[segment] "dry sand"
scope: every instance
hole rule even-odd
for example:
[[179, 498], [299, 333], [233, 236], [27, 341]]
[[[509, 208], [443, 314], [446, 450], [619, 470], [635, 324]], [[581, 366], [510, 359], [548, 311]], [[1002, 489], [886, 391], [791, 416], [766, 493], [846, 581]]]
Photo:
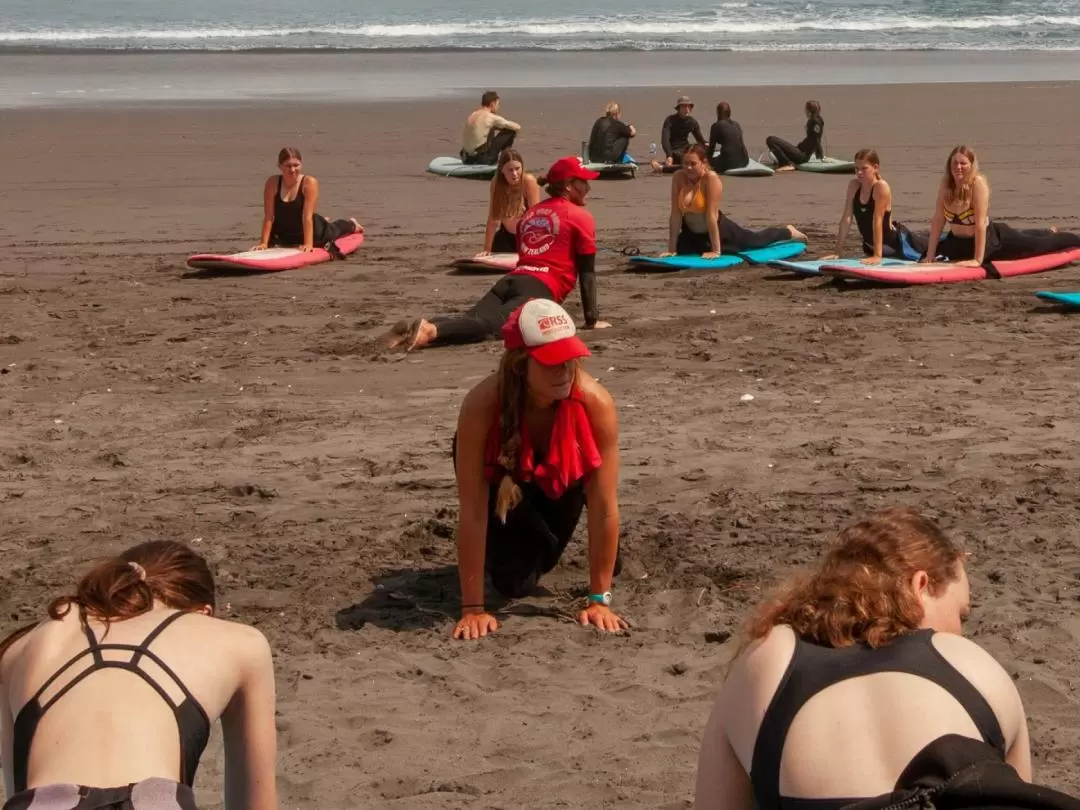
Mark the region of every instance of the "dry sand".
[[[604, 637], [565, 621], [587, 581], [583, 542], [575, 543], [540, 595], [514, 605], [497, 636], [473, 645], [449, 640], [457, 599], [453, 544], [456, 502], [448, 449], [461, 396], [497, 363], [497, 344], [373, 357], [364, 342], [398, 317], [467, 307], [495, 278], [448, 275], [444, 263], [479, 248], [486, 185], [424, 174], [430, 156], [452, 153], [471, 100], [375, 105], [267, 105], [4, 112], [0, 132], [8, 160], [0, 212], [0, 375], [1, 632], [33, 617], [92, 558], [153, 537], [196, 542], [218, 570], [226, 615], [261, 627], [277, 651], [282, 807], [489, 808], [684, 808], [691, 799], [699, 738], [741, 619], [762, 588], [793, 565], [812, 562], [834, 529], [873, 506], [905, 503], [927, 511], [969, 544], [976, 607], [969, 632], [1014, 674], [1030, 714], [1037, 778], [1057, 788], [1080, 790], [1080, 708], [1073, 697], [1080, 646], [1077, 321], [1038, 304], [1034, 289], [1080, 289], [1080, 269], [1000, 282], [908, 289], [841, 289], [760, 269], [660, 277], [627, 273], [616, 253], [601, 253], [601, 311], [617, 328], [586, 336], [596, 353], [589, 366], [616, 395], [622, 424], [625, 569], [615, 603], [634, 624], [628, 635]], [[726, 93], [756, 155], [768, 133], [797, 137], [802, 100], [822, 101], [831, 153], [844, 156], [865, 145], [880, 149], [900, 220], [925, 228], [938, 174], [954, 142], [975, 145], [994, 188], [993, 215], [1015, 223], [1077, 227], [1079, 84], [734, 90]], [[348, 262], [269, 276], [191, 277], [183, 263], [190, 252], [247, 248], [258, 234], [261, 184], [282, 145], [298, 145], [323, 189], [322, 213], [362, 218], [370, 243]], [[794, 222], [812, 234], [812, 256], [830, 251], [846, 178], [796, 175], [726, 182], [726, 211], [745, 225]], [[575, 149], [611, 90], [514, 94], [503, 111], [527, 127], [520, 146], [532, 168]], [[590, 201], [602, 245], [660, 248], [665, 234], [667, 180], [597, 183]], [[644, 155], [677, 91], [621, 90], [616, 95], [643, 133], [632, 151]], [[221, 738], [217, 734], [198, 781], [200, 807], [221, 807]], [[718, 89], [691, 90], [705, 126]]]

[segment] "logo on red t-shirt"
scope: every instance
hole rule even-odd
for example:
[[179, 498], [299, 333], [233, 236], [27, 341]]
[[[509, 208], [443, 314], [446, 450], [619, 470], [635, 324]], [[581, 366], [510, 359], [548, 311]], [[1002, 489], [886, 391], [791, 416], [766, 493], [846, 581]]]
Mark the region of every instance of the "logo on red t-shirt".
[[548, 251], [555, 243], [560, 230], [560, 220], [558, 215], [554, 210], [545, 207], [535, 209], [529, 213], [527, 218], [520, 222], [518, 232], [518, 243], [519, 253], [529, 256], [538, 256]]

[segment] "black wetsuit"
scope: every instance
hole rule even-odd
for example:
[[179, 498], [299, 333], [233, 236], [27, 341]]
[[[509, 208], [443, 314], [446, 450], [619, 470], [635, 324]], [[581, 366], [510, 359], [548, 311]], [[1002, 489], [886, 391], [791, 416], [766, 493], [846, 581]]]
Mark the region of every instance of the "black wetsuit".
[[666, 169], [673, 172], [680, 167], [683, 156], [690, 146], [690, 135], [694, 137], [697, 143], [703, 144], [706, 142], [698, 123], [691, 115], [683, 116], [675, 113], [668, 116], [663, 123], [662, 136], [662, 147], [666, 156], [672, 158], [674, 164]]
[[947, 691], [964, 708], [985, 742], [1003, 757], [1006, 753], [1004, 735], [992, 708], [980, 692], [953, 667], [932, 645], [932, 630], [921, 630], [899, 638], [883, 648], [875, 649], [862, 645], [836, 649], [816, 645], [797, 638], [793, 657], [764, 715], [754, 747], [750, 772], [757, 810], [838, 810], [865, 797], [814, 799], [784, 797], [780, 793], [781, 764], [787, 734], [798, 713], [812, 698], [834, 685], [850, 679], [878, 673], [895, 672], [910, 674], [932, 682]]
[[[1080, 235], [1066, 232], [1054, 232], [1047, 229], [1015, 229], [1003, 222], [989, 221], [986, 231], [986, 241], [983, 265], [991, 269], [991, 261], [1015, 260], [1080, 248]], [[939, 243], [937, 253], [949, 261], [973, 260], [975, 253], [975, 238], [958, 236], [950, 231]]]
[[[884, 257], [905, 259], [916, 261], [926, 252], [927, 240], [911, 232], [906, 226], [892, 221], [891, 210], [884, 213], [882, 221], [882, 253]], [[864, 204], [861, 200], [861, 189], [857, 186], [853, 198], [852, 213], [860, 234], [865, 255], [872, 256], [874, 252], [874, 218], [875, 202], [872, 188], [870, 199]]]
[[[756, 231], [745, 228], [721, 213], [718, 218], [719, 235], [721, 243], [721, 253], [726, 254], [768, 246], [777, 242], [787, 241], [791, 239], [791, 233], [788, 228], [776, 227], [768, 227]], [[711, 239], [708, 233], [698, 233], [686, 227], [685, 218], [676, 242], [676, 254], [681, 255], [699, 255], [712, 251]]]
[[588, 146], [588, 157], [590, 162], [607, 163], [618, 163], [622, 161], [627, 151], [631, 137], [629, 125], [611, 116], [605, 116], [600, 118], [595, 122], [591, 131]]
[[501, 224], [493, 237], [491, 251], [493, 253], [517, 253], [517, 239], [516, 234], [506, 229], [505, 225]]
[[[274, 217], [268, 247], [296, 247], [304, 244], [303, 213], [305, 198], [303, 187], [303, 177], [301, 177], [296, 197], [290, 201], [283, 200], [281, 196], [283, 177], [279, 176], [274, 201]], [[355, 232], [357, 226], [350, 220], [338, 220], [331, 222], [316, 212], [313, 216], [313, 247], [320, 247], [341, 237]]]
[[796, 146], [776, 136], [769, 136], [766, 140], [767, 147], [776, 160], [778, 166], [795, 165], [800, 165], [809, 161], [813, 156], [820, 160], [824, 157], [823, 146], [823, 138], [824, 122], [819, 114], [808, 118], [806, 124], [806, 135]]
[[[180, 745], [180, 784], [165, 780], [152, 780], [166, 783], [166, 797], [171, 789], [173, 799], [182, 807], [187, 801], [194, 808], [193, 796], [190, 791], [200, 759], [209, 739], [211, 724], [205, 711], [170, 667], [150, 649], [150, 645], [174, 622], [186, 614], [178, 611], [168, 616], [138, 645], [98, 642], [92, 630], [83, 623], [83, 628], [88, 644], [87, 649], [76, 655], [52, 675], [20, 710], [14, 721], [12, 752], [11, 757], [16, 795], [11, 798], [4, 808], [38, 807], [45, 797], [34, 798], [35, 790], [27, 790], [28, 767], [33, 739], [42, 718], [56, 702], [96, 672], [107, 669], [123, 669], [139, 677], [156, 691], [169, 706], [176, 720]], [[173, 703], [166, 690], [147, 673], [143, 658], [165, 674], [185, 697], [179, 704]], [[92, 659], [87, 667], [78, 672], [49, 698], [43, 701], [44, 694], [76, 664], [83, 663], [88, 656]], [[133, 785], [120, 788], [84, 788], [106, 794], [131, 792]], [[115, 653], [132, 653], [127, 660], [116, 658]], [[157, 786], [157, 798], [161, 798], [161, 787]], [[111, 806], [105, 803], [93, 807]], [[49, 786], [50, 791], [59, 786]]]
[[[726, 119], [718, 121], [712, 125], [709, 138], [708, 151], [710, 164], [715, 171], [721, 174], [729, 170], [741, 168], [747, 166], [749, 162], [749, 155], [745, 145], [741, 126], [733, 120]], [[716, 154], [718, 146], [720, 151]]]

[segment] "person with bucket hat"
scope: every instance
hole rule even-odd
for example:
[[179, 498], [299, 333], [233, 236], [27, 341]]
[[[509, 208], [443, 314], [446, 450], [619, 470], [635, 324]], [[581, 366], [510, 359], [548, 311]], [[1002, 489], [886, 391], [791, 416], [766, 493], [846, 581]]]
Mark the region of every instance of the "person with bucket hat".
[[464, 398], [452, 447], [459, 494], [458, 564], [461, 593], [461, 617], [452, 631], [455, 639], [476, 640], [498, 630], [498, 620], [488, 609], [484, 578], [503, 599], [530, 596], [542, 576], [554, 568], [567, 547], [587, 506], [589, 591], [576, 615], [578, 623], [612, 633], [627, 628], [627, 623], [611, 609], [613, 578], [619, 574], [619, 513], [618, 506], [619, 444], [616, 408], [611, 394], [580, 366], [590, 352], [577, 335], [572, 317], [556, 302], [539, 297], [522, 304], [511, 313], [501, 331], [505, 350], [497, 371], [479, 383]]
[[530, 299], [541, 298], [561, 303], [580, 282], [585, 328], [605, 328], [611, 325], [599, 319], [595, 272], [595, 223], [592, 215], [584, 208], [591, 182], [600, 174], [586, 168], [579, 157], [567, 156], [556, 161], [537, 183], [547, 187], [549, 197], [528, 209], [521, 217], [517, 229], [518, 263], [512, 272], [498, 281], [481, 300], [464, 314], [399, 321], [383, 338], [387, 347], [410, 351], [428, 346], [479, 342], [497, 336], [512, 311]]
[[654, 170], [668, 173], [676, 171], [681, 165], [683, 155], [690, 146], [690, 135], [699, 144], [705, 144], [706, 140], [698, 122], [691, 115], [694, 105], [688, 96], [683, 95], [678, 98], [675, 107], [676, 112], [666, 118], [663, 125], [661, 143], [666, 158], [663, 164], [655, 160], [650, 163]]

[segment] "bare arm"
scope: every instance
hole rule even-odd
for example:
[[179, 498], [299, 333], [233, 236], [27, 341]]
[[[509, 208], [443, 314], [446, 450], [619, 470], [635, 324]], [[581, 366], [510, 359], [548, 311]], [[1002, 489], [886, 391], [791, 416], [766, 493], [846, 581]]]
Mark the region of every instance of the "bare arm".
[[859, 184], [859, 180], [852, 180], [848, 184], [843, 212], [838, 227], [838, 233], [835, 254], [837, 258], [843, 256], [844, 248], [852, 220], [853, 210], [853, 199]]
[[521, 126], [517, 123], [493, 114], [491, 120], [492, 129], [508, 130], [517, 132], [521, 130]]
[[319, 183], [314, 177], [306, 176], [303, 181], [306, 185], [304, 192], [305, 198], [302, 216], [303, 235], [304, 239], [303, 249], [308, 250], [313, 249], [313, 217], [317, 208], [319, 192]]
[[883, 255], [883, 222], [885, 214], [891, 207], [891, 189], [887, 182], [882, 180], [877, 183], [874, 190], [875, 204], [873, 223], [873, 258], [877, 260], [881, 259]]
[[943, 181], [939, 187], [930, 227], [927, 254], [921, 261], [928, 262], [935, 261], [938, 243], [944, 227], [944, 208], [946, 189]]
[[619, 523], [618, 486], [620, 462], [617, 412], [612, 397], [599, 383], [595, 383], [586, 403], [589, 419], [602, 460], [602, 465], [589, 476], [585, 489], [587, 512], [588, 541], [591, 593], [601, 594], [610, 590], [619, 542]]
[[755, 807], [750, 779], [731, 746], [725, 727], [725, 701], [728, 697], [722, 691], [705, 729], [700, 750], [696, 785], [695, 810], [751, 810]]
[[989, 222], [988, 216], [989, 202], [989, 186], [981, 175], [974, 180], [972, 192], [972, 206], [974, 210], [975, 224], [975, 252], [973, 263], [982, 264], [985, 259], [987, 229]]
[[276, 176], [270, 176], [264, 184], [264, 216], [258, 248], [265, 248], [268, 246], [274, 220], [274, 199], [276, 192]]
[[13, 752], [13, 728], [14, 722], [6, 687], [3, 682], [4, 672], [0, 665], [0, 762], [3, 768], [3, 777], [4, 795], [9, 798], [15, 793], [14, 785]]
[[495, 215], [493, 204], [496, 190], [497, 176], [490, 182], [489, 203], [483, 246], [483, 253], [490, 253], [492, 249], [494, 235], [498, 229], [500, 221]]
[[682, 214], [680, 208], [680, 196], [682, 192], [682, 181], [685, 176], [685, 171], [680, 169], [672, 175], [671, 194], [671, 203], [669, 219], [669, 231], [668, 252], [673, 255], [676, 250], [677, 239], [682, 226]]
[[722, 247], [719, 230], [719, 219], [723, 190], [722, 182], [717, 174], [710, 172], [707, 178], [705, 193], [706, 203], [706, 216], [713, 254], [720, 255]]
[[527, 208], [537, 205], [540, 201], [541, 191], [539, 184], [535, 176], [527, 172], [524, 176], [526, 204]]
[[222, 715], [225, 758], [225, 802], [227, 810], [273, 810], [277, 807], [276, 772], [277, 745], [275, 711], [276, 698], [272, 654], [268, 643], [262, 633], [248, 628], [249, 636], [238, 656], [239, 686]]

